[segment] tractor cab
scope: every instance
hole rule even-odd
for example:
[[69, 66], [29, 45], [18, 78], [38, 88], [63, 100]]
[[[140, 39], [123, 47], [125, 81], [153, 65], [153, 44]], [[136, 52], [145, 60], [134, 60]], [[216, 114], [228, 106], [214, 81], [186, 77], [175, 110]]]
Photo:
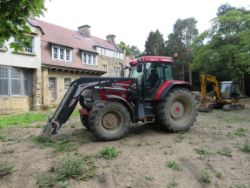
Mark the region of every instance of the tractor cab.
[[169, 80], [173, 80], [172, 68], [173, 60], [171, 57], [151, 56], [144, 56], [132, 61], [130, 64], [131, 65], [129, 77], [138, 79], [138, 82], [139, 92], [142, 93], [142, 98], [150, 100], [152, 100], [157, 90], [165, 81]]

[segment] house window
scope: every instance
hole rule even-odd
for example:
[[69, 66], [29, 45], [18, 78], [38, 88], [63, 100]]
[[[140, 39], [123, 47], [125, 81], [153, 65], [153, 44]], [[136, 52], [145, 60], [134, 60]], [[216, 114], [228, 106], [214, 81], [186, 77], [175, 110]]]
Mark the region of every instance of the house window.
[[24, 96], [29, 95], [31, 94], [32, 82], [32, 75], [31, 71], [19, 68], [4, 66], [0, 66], [0, 95], [19, 95]]
[[107, 65], [103, 65], [103, 69], [107, 71]]
[[71, 81], [71, 78], [64, 78], [64, 89], [68, 89], [70, 85]]
[[66, 49], [66, 60], [69, 61], [70, 61], [70, 50]]
[[97, 64], [96, 59], [96, 55], [85, 52], [82, 52], [82, 61], [84, 64], [95, 65]]
[[25, 53], [34, 54], [34, 37], [30, 36], [29, 41], [30, 39], [30, 44], [25, 44], [19, 40], [15, 38], [14, 41], [16, 43], [20, 45], [20, 46], [24, 46], [19, 50], [18, 48], [17, 52], [20, 53]]
[[56, 100], [57, 96], [56, 80], [56, 78], [54, 77], [49, 77], [49, 100], [53, 101]]
[[114, 75], [118, 75], [119, 77], [121, 70], [121, 68], [119, 67], [114, 67], [113, 72]]
[[34, 37], [31, 37], [31, 44], [30, 45], [25, 47], [25, 52], [28, 53], [34, 53]]
[[58, 48], [57, 47], [53, 47], [53, 59], [58, 59]]
[[93, 56], [89, 55], [88, 56], [88, 64], [91, 64], [92, 60], [91, 62], [91, 57]]
[[64, 60], [64, 49], [60, 48], [60, 60]]
[[69, 49], [64, 47], [53, 45], [52, 46], [52, 59], [57, 60], [65, 61], [67, 62], [71, 62], [72, 60], [72, 50]]

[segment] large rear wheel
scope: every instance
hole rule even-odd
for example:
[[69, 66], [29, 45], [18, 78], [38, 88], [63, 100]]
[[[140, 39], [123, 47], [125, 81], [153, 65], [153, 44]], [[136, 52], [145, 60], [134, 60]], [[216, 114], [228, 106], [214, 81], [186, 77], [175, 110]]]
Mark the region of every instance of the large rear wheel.
[[119, 139], [123, 137], [128, 133], [131, 122], [131, 119], [130, 114], [125, 106], [117, 102], [98, 102], [96, 106], [95, 105], [90, 113], [89, 120], [90, 129], [95, 136], [100, 140], [108, 141], [109, 140], [114, 140]]
[[170, 131], [174, 132], [181, 131], [185, 131], [189, 129], [194, 123], [196, 119], [197, 111], [196, 103], [194, 97], [189, 90], [185, 89], [181, 89], [177, 88], [170, 92], [166, 99], [161, 102], [158, 107], [158, 123], [164, 128]]

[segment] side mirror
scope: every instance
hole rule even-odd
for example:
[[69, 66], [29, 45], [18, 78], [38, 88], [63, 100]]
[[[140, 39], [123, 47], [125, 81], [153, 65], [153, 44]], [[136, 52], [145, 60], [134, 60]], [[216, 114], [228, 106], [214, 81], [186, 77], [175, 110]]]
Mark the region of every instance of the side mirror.
[[139, 63], [137, 66], [137, 72], [140, 73], [142, 72], [142, 67], [143, 69], [142, 63]]

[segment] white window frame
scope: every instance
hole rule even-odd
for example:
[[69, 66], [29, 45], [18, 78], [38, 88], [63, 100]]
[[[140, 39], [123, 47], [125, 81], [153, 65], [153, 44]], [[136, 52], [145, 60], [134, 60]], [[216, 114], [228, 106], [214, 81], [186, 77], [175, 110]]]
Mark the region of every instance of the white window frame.
[[[72, 79], [68, 77], [65, 77], [64, 80], [64, 89], [68, 89], [70, 85], [70, 84], [72, 81]], [[68, 82], [69, 80], [69, 84]]]
[[34, 52], [34, 38], [35, 37], [31, 36], [31, 46], [29, 47], [25, 47], [24, 51], [26, 52], [24, 53], [33, 54], [34, 54], [35, 50]]
[[[28, 76], [24, 69], [15, 67], [5, 66], [0, 66], [0, 68], [4, 68], [7, 69], [7, 78], [1, 78], [7, 80], [7, 95], [0, 95], [1, 96], [30, 96], [31, 92], [28, 85], [28, 88], [25, 88], [25, 83], [29, 82], [28, 81]], [[18, 94], [13, 94], [12, 87], [12, 81], [14, 80], [16, 80], [20, 81], [20, 93]], [[21, 76], [17, 78], [13, 77], [12, 76], [12, 69], [17, 70], [17, 71], [20, 75]], [[29, 72], [28, 74], [30, 74]], [[32, 82], [31, 84], [33, 84]]]
[[[52, 45], [51, 49], [52, 59], [53, 60], [57, 60], [67, 62], [72, 62], [72, 49], [57, 45]], [[54, 57], [54, 52], [55, 54], [54, 48], [58, 49], [57, 50], [57, 57]], [[67, 57], [67, 51], [69, 51], [69, 59], [67, 59], [68, 55]], [[61, 58], [61, 51], [63, 52], [63, 56], [62, 57], [64, 58]]]
[[81, 59], [82, 63], [88, 65], [97, 66], [97, 61], [96, 54], [90, 53], [83, 51], [81, 53]]

